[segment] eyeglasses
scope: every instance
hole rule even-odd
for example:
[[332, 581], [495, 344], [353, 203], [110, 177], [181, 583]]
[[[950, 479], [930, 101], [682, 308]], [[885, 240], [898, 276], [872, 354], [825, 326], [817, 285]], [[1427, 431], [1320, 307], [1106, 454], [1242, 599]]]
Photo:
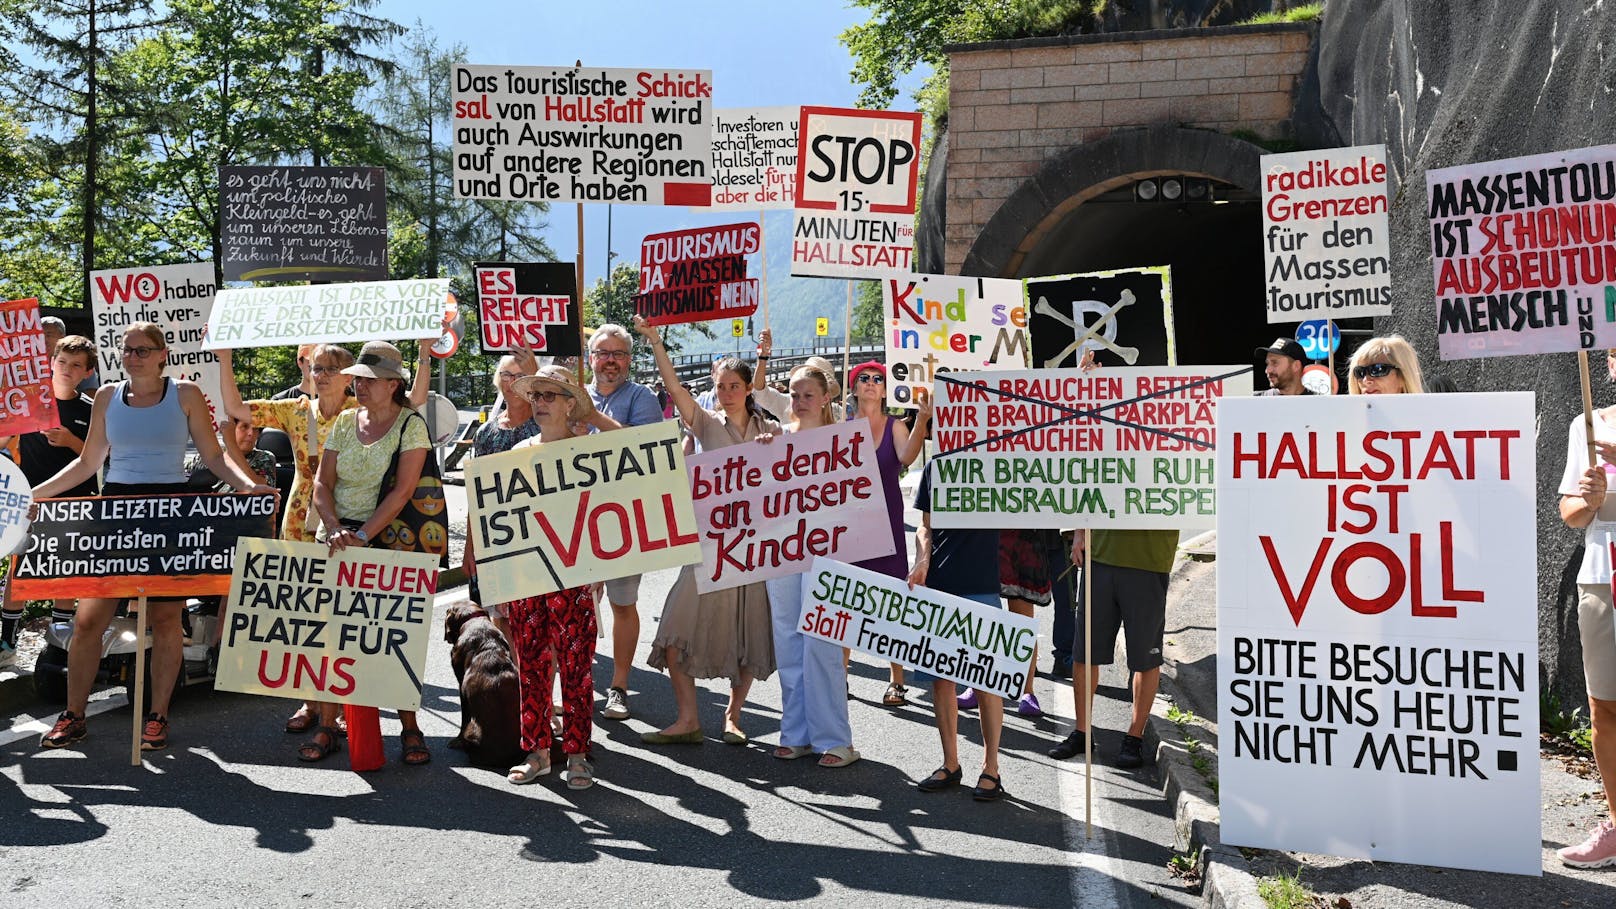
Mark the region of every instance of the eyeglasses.
[[1353, 368], [1353, 376], [1360, 381], [1366, 378], [1382, 379], [1388, 377], [1393, 371], [1398, 371], [1398, 367], [1389, 363], [1373, 363], [1358, 366]]
[[498, 373], [498, 378], [505, 381], [513, 381], [523, 377], [527, 374], [519, 372], [502, 371]]
[[121, 348], [122, 355], [126, 358], [133, 357], [139, 359], [146, 359], [154, 353], [165, 348], [155, 347], [133, 347], [125, 346]]
[[626, 351], [591, 350], [591, 356], [598, 359], [615, 360], [622, 360], [627, 361], [630, 357], [630, 353]]
[[886, 380], [884, 376], [878, 373], [871, 372], [861, 373], [857, 380], [861, 384], [884, 384]]
[[333, 366], [321, 365], [310, 366], [309, 371], [311, 375], [317, 376], [330, 375], [336, 375], [341, 373], [341, 368]]
[[552, 403], [560, 398], [571, 399], [572, 395], [563, 392], [543, 391], [537, 391], [529, 394], [530, 400], [539, 401], [546, 403]]

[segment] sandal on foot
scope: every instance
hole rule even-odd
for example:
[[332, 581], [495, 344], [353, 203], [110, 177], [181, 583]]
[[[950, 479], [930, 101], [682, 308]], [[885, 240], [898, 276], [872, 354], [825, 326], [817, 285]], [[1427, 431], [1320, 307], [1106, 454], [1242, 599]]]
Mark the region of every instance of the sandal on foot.
[[[973, 790], [972, 796], [975, 801], [982, 802], [996, 801], [1007, 796], [999, 776], [985, 773], [981, 773], [978, 779], [977, 784]], [[994, 784], [992, 788], [987, 788], [983, 786], [983, 781], [990, 781]]]
[[316, 714], [308, 709], [307, 705], [303, 705], [284, 723], [284, 731], [289, 734], [302, 734], [308, 732], [319, 722]]
[[882, 698], [882, 706], [893, 707], [901, 707], [907, 703], [907, 688], [902, 684], [889, 684]]
[[565, 776], [567, 785], [570, 790], [582, 790], [591, 788], [595, 782], [594, 770], [589, 761], [582, 755], [573, 755], [568, 758], [567, 770]]
[[425, 743], [424, 734], [419, 729], [401, 731], [400, 738], [402, 749], [402, 759], [405, 764], [414, 766], [428, 764], [431, 759], [431, 754]]
[[156, 751], [166, 748], [168, 735], [168, 720], [163, 716], [153, 712], [146, 715], [142, 730], [140, 747], [142, 751]]
[[[340, 750], [341, 742], [336, 730], [332, 727], [322, 725], [316, 727], [312, 738], [298, 749], [298, 759], [303, 762], [311, 763], [320, 761]], [[323, 744], [320, 738], [323, 734], [325, 738]]]
[[850, 745], [840, 746], [827, 750], [818, 761], [818, 767], [837, 768], [845, 767], [860, 760], [862, 756], [857, 750]]
[[806, 745], [800, 746], [792, 746], [782, 745], [774, 749], [772, 753], [773, 757], [783, 760], [795, 760], [812, 754], [812, 748]]
[[552, 770], [548, 751], [535, 751], [522, 763], [511, 767], [507, 774], [507, 781], [516, 785], [524, 785], [534, 783], [540, 778], [549, 774]]

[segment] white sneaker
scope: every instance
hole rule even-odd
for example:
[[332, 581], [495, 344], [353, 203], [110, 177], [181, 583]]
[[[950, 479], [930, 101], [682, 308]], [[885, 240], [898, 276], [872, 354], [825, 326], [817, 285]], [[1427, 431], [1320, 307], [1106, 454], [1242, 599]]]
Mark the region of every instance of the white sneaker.
[[624, 689], [613, 687], [608, 690], [605, 705], [602, 710], [602, 716], [607, 719], [618, 720], [624, 720], [630, 717], [627, 694]]
[[1616, 825], [1609, 818], [1594, 829], [1586, 840], [1578, 845], [1561, 849], [1557, 853], [1563, 863], [1572, 867], [1590, 869], [1616, 865]]

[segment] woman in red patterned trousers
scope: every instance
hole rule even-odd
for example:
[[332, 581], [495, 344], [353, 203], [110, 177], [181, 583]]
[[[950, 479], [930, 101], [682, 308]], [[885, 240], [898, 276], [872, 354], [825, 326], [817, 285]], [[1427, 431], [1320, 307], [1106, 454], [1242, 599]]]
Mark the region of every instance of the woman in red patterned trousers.
[[[524, 762], [511, 768], [507, 780], [522, 786], [550, 773], [550, 750], [553, 737], [551, 692], [556, 669], [560, 671], [563, 706], [563, 750], [567, 757], [566, 783], [570, 789], [588, 789], [596, 780], [589, 759], [593, 703], [592, 667], [596, 642], [596, 610], [590, 587], [580, 586], [511, 602], [507, 608], [519, 673], [522, 747], [529, 752]], [[615, 421], [596, 410], [572, 372], [558, 366], [544, 366], [536, 374], [513, 381], [514, 392], [530, 401], [539, 433], [514, 445], [512, 451], [571, 438], [587, 424], [602, 430], [620, 428]]]

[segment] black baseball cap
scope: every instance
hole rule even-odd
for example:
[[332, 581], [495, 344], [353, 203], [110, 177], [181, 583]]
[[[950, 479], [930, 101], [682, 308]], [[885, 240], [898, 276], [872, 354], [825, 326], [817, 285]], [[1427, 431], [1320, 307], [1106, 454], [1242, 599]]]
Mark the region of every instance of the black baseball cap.
[[1308, 358], [1300, 344], [1294, 339], [1281, 337], [1276, 339], [1272, 344], [1266, 347], [1255, 348], [1254, 355], [1258, 357], [1263, 357], [1270, 353], [1277, 353], [1304, 363], [1308, 362]]

